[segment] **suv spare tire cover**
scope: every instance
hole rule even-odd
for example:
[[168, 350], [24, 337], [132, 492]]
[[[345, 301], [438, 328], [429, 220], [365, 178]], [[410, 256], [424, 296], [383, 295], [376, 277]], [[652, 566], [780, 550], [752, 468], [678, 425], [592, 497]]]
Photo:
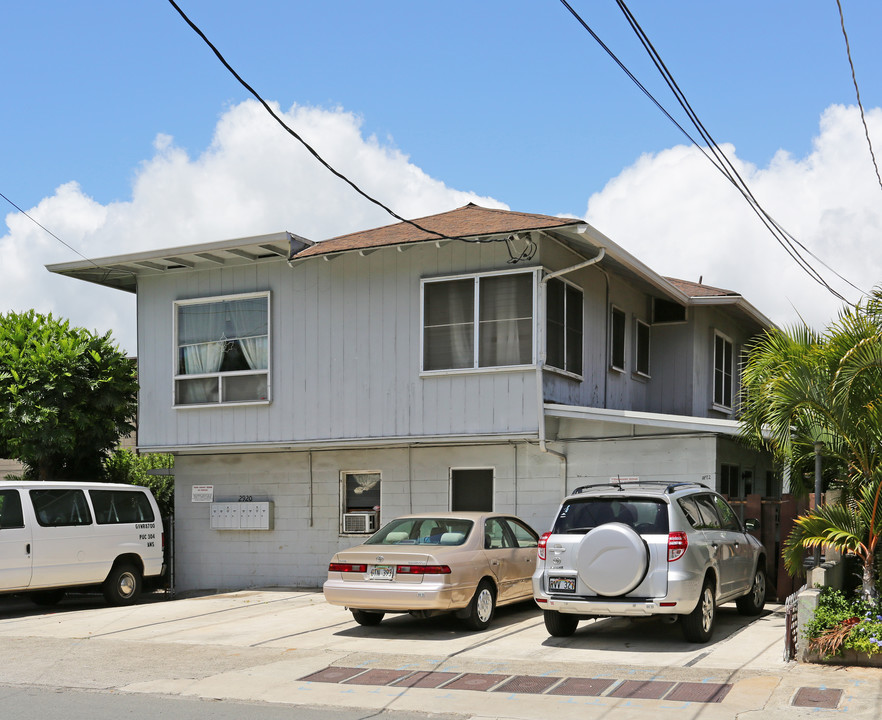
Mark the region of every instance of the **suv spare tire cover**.
[[588, 532], [583, 538], [579, 545], [576, 565], [581, 581], [594, 593], [601, 596], [617, 596], [626, 594], [638, 586], [645, 576], [648, 569], [649, 555], [647, 547], [643, 539], [630, 527], [621, 523], [613, 522], [598, 527]]

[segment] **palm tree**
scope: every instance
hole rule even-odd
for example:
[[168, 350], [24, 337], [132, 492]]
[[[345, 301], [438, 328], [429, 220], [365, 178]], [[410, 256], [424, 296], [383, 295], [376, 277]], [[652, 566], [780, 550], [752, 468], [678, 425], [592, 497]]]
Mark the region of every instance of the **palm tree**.
[[882, 473], [878, 473], [872, 483], [863, 486], [860, 490], [860, 495], [844, 504], [839, 503], [821, 506], [814, 511], [796, 519], [794, 527], [785, 544], [783, 555], [787, 569], [792, 574], [797, 574], [801, 569], [804, 550], [824, 546], [830, 546], [843, 553], [853, 553], [862, 563], [862, 596], [867, 600], [877, 600], [875, 565], [875, 553], [882, 529], [882, 508], [879, 503], [882, 486]]
[[[827, 470], [843, 487], [842, 505], [825, 507], [798, 518], [785, 552], [785, 561], [792, 551], [824, 544], [838, 546], [859, 554], [865, 563], [864, 594], [876, 592], [866, 562], [873, 563], [880, 514], [878, 491], [882, 470], [882, 287], [877, 287], [869, 297], [855, 306], [844, 309], [824, 333], [818, 333], [803, 325], [787, 330], [770, 330], [752, 345], [743, 371], [742, 436], [751, 444], [771, 450], [778, 460], [793, 469], [796, 479], [814, 454], [816, 443], [822, 443]], [[787, 560], [789, 570], [798, 567]]]

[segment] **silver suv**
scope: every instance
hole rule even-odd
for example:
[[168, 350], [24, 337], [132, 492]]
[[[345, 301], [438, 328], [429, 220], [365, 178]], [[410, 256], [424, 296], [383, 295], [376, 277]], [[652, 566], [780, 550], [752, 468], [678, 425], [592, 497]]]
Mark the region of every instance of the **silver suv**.
[[[542, 609], [547, 630], [553, 636], [572, 636], [581, 618], [612, 616], [678, 615], [687, 641], [706, 642], [712, 635], [717, 604], [735, 600], [742, 615], [758, 615], [764, 606], [766, 587], [764, 546], [747, 532], [726, 500], [702, 484], [641, 481], [582, 486], [564, 499], [551, 530], [540, 537], [536, 570], [532, 579], [534, 599]], [[748, 529], [757, 529], [756, 521], [747, 520]]]

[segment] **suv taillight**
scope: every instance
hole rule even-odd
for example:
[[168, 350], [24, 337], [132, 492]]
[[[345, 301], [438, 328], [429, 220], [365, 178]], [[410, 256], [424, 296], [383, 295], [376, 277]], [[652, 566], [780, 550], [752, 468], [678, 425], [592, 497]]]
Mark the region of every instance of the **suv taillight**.
[[688, 546], [688, 539], [686, 533], [681, 531], [670, 532], [668, 536], [668, 562], [672, 562], [677, 560], [684, 555]]
[[538, 543], [538, 548], [537, 550], [539, 559], [544, 561], [546, 558], [546, 550], [548, 538], [551, 536], [551, 532], [545, 532], [540, 536]]

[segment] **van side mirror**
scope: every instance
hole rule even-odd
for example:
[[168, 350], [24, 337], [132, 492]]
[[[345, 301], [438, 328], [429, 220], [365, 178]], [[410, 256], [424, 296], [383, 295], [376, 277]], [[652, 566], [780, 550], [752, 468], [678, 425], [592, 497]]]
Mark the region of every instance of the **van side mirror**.
[[760, 527], [760, 521], [755, 518], [747, 518], [744, 522], [745, 529], [748, 531], [759, 531]]

